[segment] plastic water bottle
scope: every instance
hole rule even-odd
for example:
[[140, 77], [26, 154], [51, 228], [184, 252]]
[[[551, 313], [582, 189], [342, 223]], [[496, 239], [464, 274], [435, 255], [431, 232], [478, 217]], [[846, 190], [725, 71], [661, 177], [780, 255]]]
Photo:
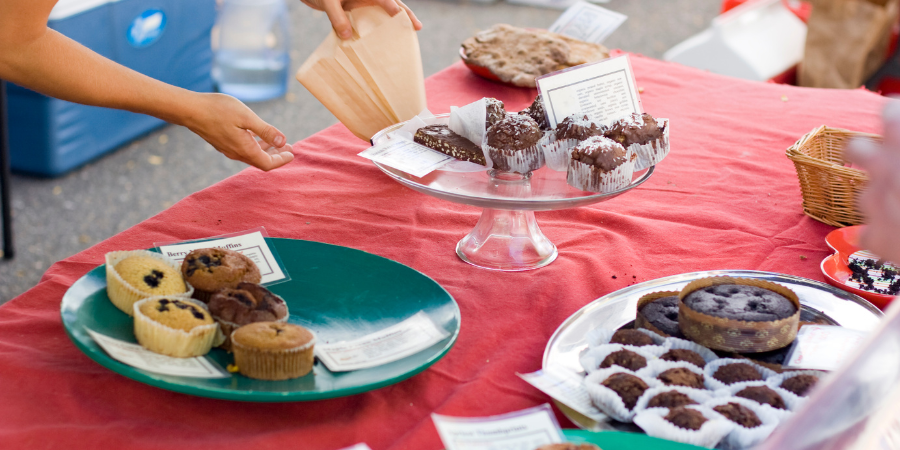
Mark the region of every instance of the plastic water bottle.
[[220, 92], [231, 95], [243, 101], [261, 101], [283, 96], [287, 91], [288, 74], [290, 69], [289, 46], [289, 16], [284, 0], [219, 0], [220, 6], [212, 40], [214, 59], [212, 74]]

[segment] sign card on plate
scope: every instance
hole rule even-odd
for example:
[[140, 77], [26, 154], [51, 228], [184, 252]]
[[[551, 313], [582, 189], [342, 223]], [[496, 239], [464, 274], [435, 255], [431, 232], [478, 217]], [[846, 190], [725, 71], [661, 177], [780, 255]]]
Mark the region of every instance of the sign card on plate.
[[783, 366], [791, 369], [834, 370], [842, 366], [859, 348], [868, 333], [838, 326], [816, 325], [804, 325], [798, 332], [792, 348]]
[[283, 280], [288, 277], [281, 267], [271, 248], [267, 244], [261, 231], [255, 231], [249, 233], [236, 235], [220, 238], [165, 245], [159, 245], [160, 252], [171, 260], [181, 263], [187, 254], [196, 249], [219, 247], [239, 252], [253, 260], [260, 270], [261, 278], [261, 284], [267, 284]]
[[231, 375], [223, 370], [210, 360], [204, 357], [178, 358], [162, 355], [149, 351], [138, 344], [126, 342], [97, 333], [91, 330], [87, 330], [95, 342], [114, 359], [130, 366], [150, 372], [168, 375], [197, 378], [229, 378]]
[[583, 1], [579, 1], [570, 7], [550, 26], [549, 31], [580, 40], [600, 44], [620, 26], [627, 19], [626, 15], [592, 4]]
[[608, 420], [608, 416], [594, 406], [586, 389], [583, 384], [583, 376], [562, 368], [551, 368], [527, 374], [517, 374], [524, 380], [536, 388], [581, 414], [597, 422], [604, 422]]
[[563, 442], [563, 435], [549, 405], [545, 404], [540, 406], [503, 415], [475, 418], [463, 418], [432, 414], [432, 418], [443, 443], [447, 450], [531, 450], [544, 445]]
[[417, 177], [422, 177], [451, 161], [455, 159], [451, 156], [438, 152], [415, 142], [403, 139], [391, 139], [371, 147], [357, 155], [402, 171]]
[[589, 115], [602, 122], [607, 124], [633, 113], [643, 113], [642, 107], [628, 56], [625, 55], [597, 62], [578, 66], [535, 78], [551, 126], [554, 127], [565, 118], [574, 114]]

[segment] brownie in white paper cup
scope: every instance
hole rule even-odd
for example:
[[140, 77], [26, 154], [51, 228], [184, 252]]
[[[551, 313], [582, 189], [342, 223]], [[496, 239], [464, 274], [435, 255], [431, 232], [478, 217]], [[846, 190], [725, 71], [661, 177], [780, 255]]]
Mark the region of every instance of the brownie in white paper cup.
[[580, 355], [579, 360], [586, 373], [590, 373], [602, 369], [615, 366], [622, 367], [633, 371], [637, 371], [647, 366], [649, 362], [655, 360], [664, 349], [659, 346], [632, 347], [619, 344], [607, 344], [587, 349], [588, 350]]
[[[650, 436], [703, 447], [713, 448], [732, 431], [735, 425], [727, 419], [710, 408], [700, 405], [688, 405], [675, 408], [651, 408], [642, 411], [634, 417], [634, 423]], [[701, 419], [703, 423], [697, 424]]]
[[586, 339], [589, 347], [591, 348], [612, 343], [625, 345], [628, 347], [640, 347], [644, 345], [634, 345], [631, 340], [622, 338], [622, 333], [632, 333], [635, 331], [639, 332], [650, 338], [646, 345], [655, 345], [660, 346], [664, 343], [665, 338], [649, 330], [643, 329], [631, 329], [627, 328], [619, 329], [595, 328], [586, 333]]
[[706, 390], [696, 389], [680, 386], [661, 386], [647, 389], [644, 393], [638, 400], [634, 410], [637, 415], [645, 409], [656, 408], [669, 408], [694, 404], [701, 405], [715, 398], [713, 392]]
[[729, 387], [731, 385], [745, 382], [764, 381], [770, 377], [776, 375], [776, 372], [746, 359], [732, 358], [721, 358], [708, 363], [704, 369], [706, 387], [711, 390], [717, 390]]
[[484, 151], [490, 157], [494, 169], [505, 172], [513, 172], [523, 174], [536, 170], [545, 164], [544, 154], [539, 144], [543, 134], [534, 120], [530, 116], [519, 114], [510, 114], [489, 127], [486, 132]]
[[628, 149], [635, 151], [637, 158], [635, 170], [642, 170], [660, 162], [669, 153], [669, 123], [668, 119], [654, 119], [650, 114], [633, 113], [625, 117], [621, 118], [612, 124], [604, 135], [619, 143]]
[[567, 183], [571, 186], [584, 191], [600, 193], [610, 193], [628, 186], [631, 182], [634, 170], [635, 156], [634, 152], [627, 150], [619, 144], [607, 138], [600, 136], [595, 136], [582, 141], [573, 149], [569, 163], [567, 175]]
[[715, 391], [716, 397], [735, 397], [744, 398], [760, 405], [765, 409], [770, 411], [777, 415], [780, 421], [790, 415], [805, 403], [806, 398], [799, 397], [790, 392], [780, 388], [767, 385], [764, 381], [738, 383]]
[[[661, 360], [672, 361], [684, 361], [693, 363], [703, 370], [705, 365], [720, 358], [714, 352], [707, 348], [688, 340], [670, 337], [665, 339], [663, 346], [667, 351], [660, 355]], [[699, 364], [701, 359], [704, 364]]]
[[706, 385], [704, 381], [705, 378], [703, 370], [691, 363], [683, 361], [666, 361], [657, 359], [649, 362], [647, 366], [636, 372], [642, 376], [656, 379], [665, 385], [670, 386], [680, 386], [698, 389], [705, 389]]
[[661, 384], [658, 380], [642, 377], [631, 371], [617, 366], [596, 371], [588, 375], [583, 381], [584, 387], [596, 407], [614, 419], [626, 423], [631, 422], [635, 413], [634, 409], [640, 396], [649, 388], [660, 386]]
[[542, 147], [544, 151], [548, 167], [556, 171], [567, 171], [573, 149], [581, 142], [592, 136], [602, 136], [606, 129], [600, 122], [587, 115], [581, 114], [576, 114], [565, 118], [554, 129], [552, 135], [548, 136], [546, 142], [542, 141]]
[[790, 371], [775, 375], [766, 380], [768, 385], [784, 389], [800, 397], [807, 397], [811, 391], [823, 378], [827, 376], [828, 373], [814, 370], [799, 370], [797, 371]]
[[737, 397], [715, 397], [702, 404], [712, 409], [730, 421], [735, 425], [732, 430], [719, 444], [719, 448], [726, 450], [737, 450], [750, 448], [760, 443], [766, 439], [780, 422], [779, 416], [753, 401]]

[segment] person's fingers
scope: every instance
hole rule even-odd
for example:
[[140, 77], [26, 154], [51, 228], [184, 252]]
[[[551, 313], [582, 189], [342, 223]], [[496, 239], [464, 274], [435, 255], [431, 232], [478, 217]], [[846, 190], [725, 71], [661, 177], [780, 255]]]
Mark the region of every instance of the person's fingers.
[[848, 160], [864, 168], [872, 166], [873, 162], [882, 149], [882, 146], [873, 140], [864, 138], [853, 138], [848, 144], [845, 149], [845, 155]]
[[374, 3], [380, 6], [392, 17], [401, 11], [401, 7], [398, 5], [396, 0], [375, 0]]
[[399, 5], [404, 9], [412, 22], [415, 30], [420, 30], [423, 28], [423, 24], [419, 20], [411, 9], [406, 4], [399, 0], [396, 0]]
[[334, 29], [339, 38], [346, 40], [352, 38], [352, 30], [351, 25], [346, 13], [343, 8], [340, 0], [325, 0], [323, 5], [327, 16], [331, 22]]
[[267, 123], [257, 116], [254, 115], [251, 119], [251, 123], [245, 128], [266, 143], [277, 148], [283, 147], [286, 143], [286, 136], [273, 126]]

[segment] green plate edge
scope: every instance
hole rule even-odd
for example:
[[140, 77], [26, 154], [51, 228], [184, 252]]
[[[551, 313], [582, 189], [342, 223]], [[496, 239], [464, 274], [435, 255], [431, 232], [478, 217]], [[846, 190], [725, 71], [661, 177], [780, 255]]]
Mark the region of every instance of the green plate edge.
[[[131, 379], [165, 390], [207, 398], [253, 402], [279, 402], [310, 401], [343, 397], [366, 392], [401, 382], [422, 372], [447, 354], [456, 342], [460, 331], [461, 313], [455, 300], [442, 286], [426, 275], [401, 263], [370, 253], [346, 247], [312, 241], [267, 237], [266, 241], [278, 252], [281, 259], [285, 261], [292, 281], [268, 286], [275, 293], [298, 279], [297, 270], [288, 263], [293, 258], [285, 254], [285, 248], [294, 243], [317, 246], [330, 251], [347, 252], [363, 258], [369, 258], [379, 263], [409, 271], [411, 275], [420, 276], [429, 282], [442, 293], [447, 304], [453, 308], [452, 329], [446, 330], [451, 334], [434, 346], [408, 358], [413, 358], [441, 345], [429, 358], [416, 367], [398, 375], [355, 386], [327, 391], [289, 391], [285, 392], [247, 391], [206, 387], [201, 388], [188, 384], [170, 381], [164, 378], [174, 378], [188, 382], [191, 378], [166, 376], [144, 371], [119, 362], [108, 356], [105, 351], [96, 344], [77, 319], [78, 309], [88, 296], [97, 294], [100, 289], [105, 290], [105, 265], [100, 265], [75, 282], [67, 291], [61, 302], [61, 316], [66, 333], [75, 345], [90, 358], [110, 370]], [[401, 361], [355, 372], [372, 371]], [[110, 308], [123, 315], [109, 302]], [[291, 318], [295, 317], [292, 309]], [[274, 383], [256, 380], [257, 382]], [[240, 377], [235, 374], [231, 377]]]
[[636, 433], [613, 431], [605, 431], [595, 432], [583, 430], [569, 429], [563, 429], [563, 433], [567, 440], [576, 444], [589, 443], [600, 446], [602, 450], [638, 450], [642, 449], [653, 450], [698, 450], [705, 448], [692, 445], [653, 437], [640, 433]]

